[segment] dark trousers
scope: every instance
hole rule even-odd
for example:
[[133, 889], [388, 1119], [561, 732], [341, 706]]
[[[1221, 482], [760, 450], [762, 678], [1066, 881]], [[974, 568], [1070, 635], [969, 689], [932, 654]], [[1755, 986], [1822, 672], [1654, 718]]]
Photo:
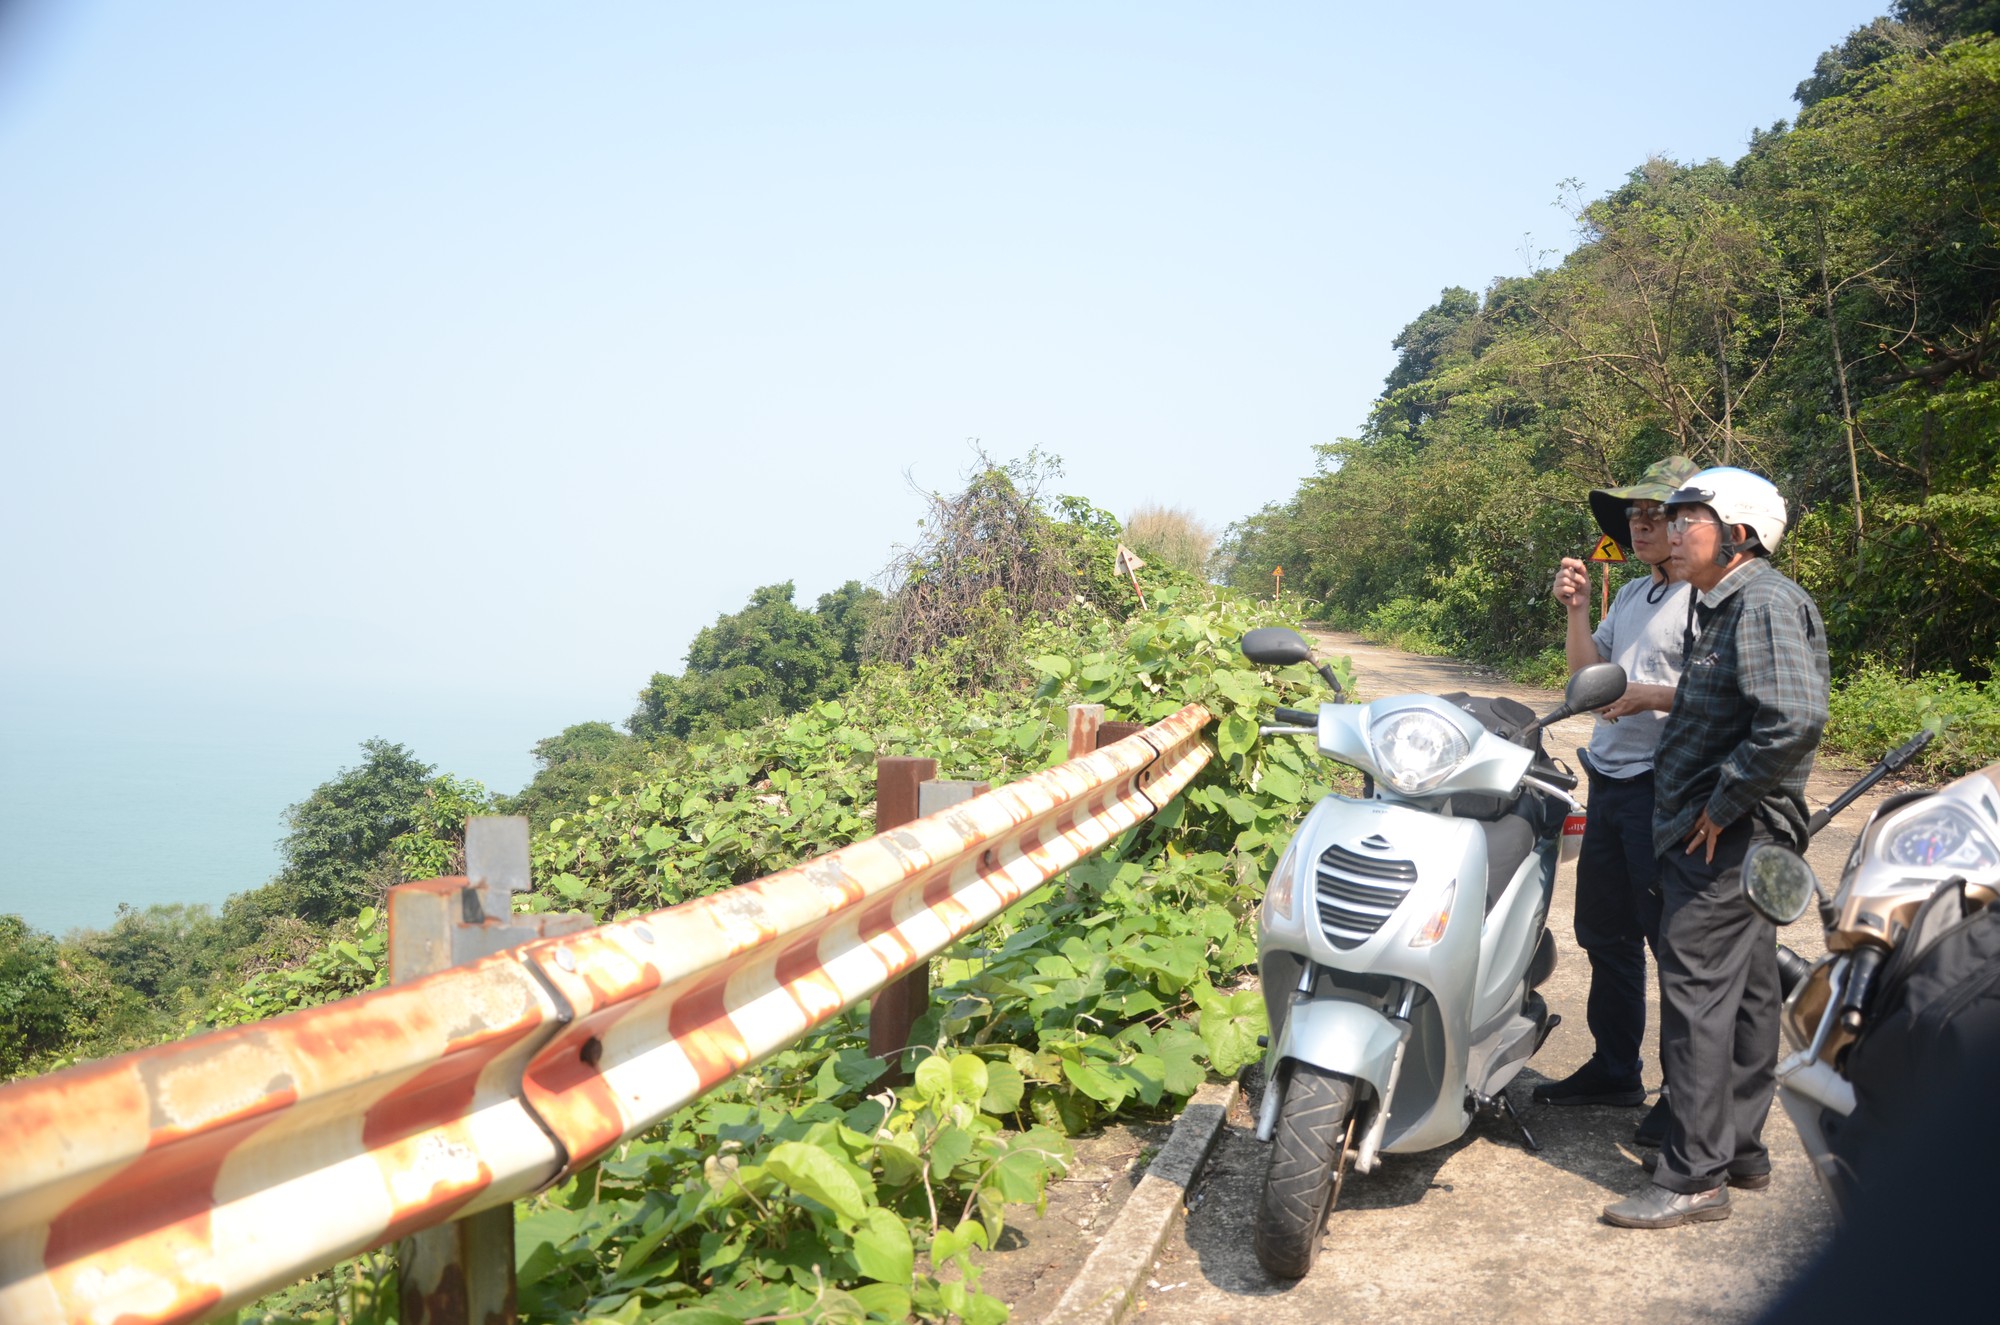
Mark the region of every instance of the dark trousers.
[[1660, 906], [1657, 879], [1659, 861], [1653, 850], [1653, 779], [1650, 772], [1625, 781], [1591, 774], [1585, 830], [1578, 859], [1574, 935], [1589, 961], [1591, 976], [1585, 1015], [1600, 1066], [1615, 1075], [1637, 1077], [1642, 1070], [1642, 1046], [1646, 1025], [1646, 944], [1657, 946]]
[[1755, 912], [1741, 894], [1741, 866], [1754, 834], [1747, 818], [1721, 833], [1712, 863], [1675, 845], [1661, 858], [1662, 926], [1658, 950], [1662, 1003], [1662, 1060], [1673, 1102], [1672, 1120], [1654, 1181], [1677, 1192], [1707, 1191], [1721, 1185], [1727, 1176], [1767, 1173], [1771, 1159], [1760, 1137], [1771, 1105], [1779, 1034], [1780, 1000], [1773, 925]]

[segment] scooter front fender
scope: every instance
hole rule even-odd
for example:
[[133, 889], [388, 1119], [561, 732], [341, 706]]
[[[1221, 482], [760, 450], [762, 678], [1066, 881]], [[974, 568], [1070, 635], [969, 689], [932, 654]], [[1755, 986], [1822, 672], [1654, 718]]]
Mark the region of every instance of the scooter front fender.
[[[1376, 1008], [1354, 1000], [1293, 994], [1283, 1026], [1267, 1058], [1267, 1099], [1275, 1100], [1277, 1093], [1273, 1087], [1282, 1065], [1289, 1061], [1301, 1062], [1369, 1084], [1379, 1100], [1387, 1098], [1397, 1051], [1411, 1032], [1410, 1025], [1389, 1018]], [[1266, 1141], [1275, 1123], [1275, 1111], [1269, 1110], [1270, 1117], [1259, 1121], [1258, 1136]]]

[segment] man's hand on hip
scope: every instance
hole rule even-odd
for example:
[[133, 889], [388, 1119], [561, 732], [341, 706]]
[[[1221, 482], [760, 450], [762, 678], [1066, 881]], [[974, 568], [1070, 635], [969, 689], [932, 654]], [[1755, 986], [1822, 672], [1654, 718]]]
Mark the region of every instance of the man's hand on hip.
[[1705, 863], [1712, 863], [1717, 842], [1725, 829], [1711, 822], [1704, 808], [1698, 815], [1687, 838], [1685, 854], [1692, 854], [1697, 848], [1705, 845]]

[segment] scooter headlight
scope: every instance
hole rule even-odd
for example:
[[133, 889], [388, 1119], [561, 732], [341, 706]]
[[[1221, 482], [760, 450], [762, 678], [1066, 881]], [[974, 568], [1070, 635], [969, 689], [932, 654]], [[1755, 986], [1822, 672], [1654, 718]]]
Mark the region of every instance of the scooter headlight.
[[1277, 920], [1288, 921], [1292, 920], [1296, 891], [1296, 878], [1299, 852], [1296, 838], [1287, 848], [1270, 876], [1264, 898], [1264, 905], [1268, 917]]
[[1470, 753], [1471, 745], [1456, 725], [1425, 709], [1406, 709], [1379, 717], [1370, 727], [1369, 737], [1379, 770], [1395, 789], [1406, 794], [1420, 793], [1438, 784]]

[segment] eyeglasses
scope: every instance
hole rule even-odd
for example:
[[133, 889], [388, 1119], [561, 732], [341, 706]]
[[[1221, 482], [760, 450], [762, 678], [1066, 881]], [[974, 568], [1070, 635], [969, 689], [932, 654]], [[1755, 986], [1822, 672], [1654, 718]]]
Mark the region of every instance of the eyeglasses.
[[1624, 513], [1629, 524], [1658, 525], [1665, 517], [1664, 508], [1656, 505], [1647, 506], [1627, 506]]
[[1668, 527], [1671, 533], [1684, 535], [1694, 528], [1704, 525], [1719, 525], [1720, 521], [1710, 516], [1691, 514], [1679, 514], [1668, 519]]

